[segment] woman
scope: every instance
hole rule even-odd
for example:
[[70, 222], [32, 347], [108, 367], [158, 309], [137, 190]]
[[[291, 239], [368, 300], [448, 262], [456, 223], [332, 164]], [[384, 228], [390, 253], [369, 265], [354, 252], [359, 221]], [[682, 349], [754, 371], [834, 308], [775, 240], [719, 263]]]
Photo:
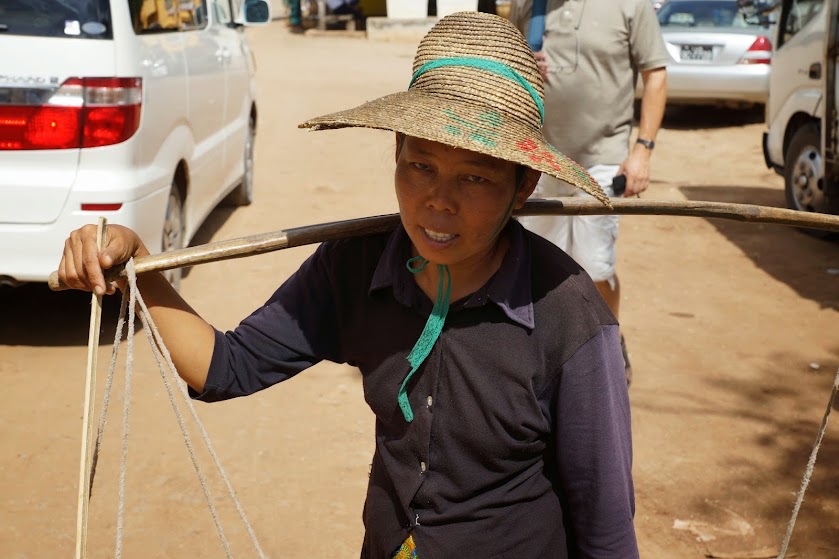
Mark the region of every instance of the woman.
[[[179, 371], [197, 399], [212, 401], [247, 395], [282, 381], [322, 360], [353, 364], [362, 372], [366, 400], [376, 415], [376, 445], [363, 515], [366, 530], [362, 557], [516, 557], [636, 557], [629, 406], [616, 321], [584, 271], [559, 249], [509, 219], [531, 194], [542, 171], [567, 181], [607, 203], [605, 195], [584, 171], [545, 142], [541, 134], [542, 83], [532, 53], [521, 35], [504, 18], [466, 11], [443, 18], [419, 44], [410, 88], [353, 109], [307, 121], [302, 127], [320, 129], [360, 126], [395, 131], [395, 186], [402, 224], [392, 233], [325, 243], [263, 305], [231, 332], [221, 333], [202, 320], [158, 273], [138, 277], [139, 286]], [[93, 225], [70, 234], [59, 269], [61, 281], [75, 288], [113, 293], [101, 270], [149, 252], [133, 231], [111, 225], [103, 250], [97, 251]]]

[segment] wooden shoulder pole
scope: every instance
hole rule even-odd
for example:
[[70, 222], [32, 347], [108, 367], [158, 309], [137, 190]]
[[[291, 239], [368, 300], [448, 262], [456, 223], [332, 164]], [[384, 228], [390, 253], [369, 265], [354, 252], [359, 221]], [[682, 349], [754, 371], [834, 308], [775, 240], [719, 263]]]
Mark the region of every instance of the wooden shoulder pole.
[[[94, 412], [98, 346], [102, 309], [102, 297], [93, 293], [91, 305], [87, 368], [81, 444], [81, 452], [78, 501], [75, 559], [86, 559], [86, 549], [88, 510], [90, 495], [90, 482], [93, 441], [92, 417]], [[100, 249], [103, 245], [106, 231], [106, 219], [100, 217], [97, 232], [97, 244]]]
[[[595, 215], [612, 213], [622, 215], [662, 215], [716, 218], [755, 223], [766, 223], [839, 232], [839, 216], [754, 205], [696, 201], [671, 201], [625, 198], [611, 199], [611, 209], [594, 199], [573, 197], [544, 200], [540, 199], [529, 200], [515, 215]], [[391, 230], [400, 222], [398, 213], [300, 227], [201, 245], [135, 259], [136, 274], [154, 271], [161, 271], [200, 264], [243, 257], [320, 242], [386, 232]], [[59, 279], [56, 271], [49, 276], [48, 286], [55, 291], [66, 289]], [[124, 276], [124, 266], [120, 265], [107, 271], [106, 278], [110, 281]]]

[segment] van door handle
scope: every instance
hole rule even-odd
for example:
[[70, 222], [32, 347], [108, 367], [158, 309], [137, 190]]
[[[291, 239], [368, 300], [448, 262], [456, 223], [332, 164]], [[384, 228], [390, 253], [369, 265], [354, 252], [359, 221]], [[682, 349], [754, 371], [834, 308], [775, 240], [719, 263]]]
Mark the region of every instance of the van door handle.
[[808, 77], [811, 79], [817, 80], [821, 78], [821, 64], [817, 62], [810, 65], [808, 72]]

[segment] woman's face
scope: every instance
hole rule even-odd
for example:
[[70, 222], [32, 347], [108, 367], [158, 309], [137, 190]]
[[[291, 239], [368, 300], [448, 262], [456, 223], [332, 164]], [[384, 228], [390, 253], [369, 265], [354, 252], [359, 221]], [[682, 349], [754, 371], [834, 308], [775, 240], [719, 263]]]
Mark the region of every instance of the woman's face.
[[406, 136], [402, 141], [397, 137], [395, 184], [402, 222], [418, 253], [431, 262], [452, 267], [479, 265], [494, 253], [498, 239], [498, 234], [511, 203], [514, 210], [520, 208], [532, 192], [538, 179], [539, 172], [528, 170], [520, 188], [517, 190], [516, 164], [478, 153], [452, 147], [436, 142]]

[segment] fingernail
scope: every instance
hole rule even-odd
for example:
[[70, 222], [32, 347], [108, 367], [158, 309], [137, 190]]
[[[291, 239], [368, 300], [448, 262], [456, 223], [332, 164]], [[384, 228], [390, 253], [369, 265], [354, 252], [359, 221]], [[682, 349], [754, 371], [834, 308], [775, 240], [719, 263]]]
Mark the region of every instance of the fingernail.
[[98, 285], [94, 287], [94, 293], [98, 296], [102, 296], [103, 294], [103, 290], [101, 286]]

